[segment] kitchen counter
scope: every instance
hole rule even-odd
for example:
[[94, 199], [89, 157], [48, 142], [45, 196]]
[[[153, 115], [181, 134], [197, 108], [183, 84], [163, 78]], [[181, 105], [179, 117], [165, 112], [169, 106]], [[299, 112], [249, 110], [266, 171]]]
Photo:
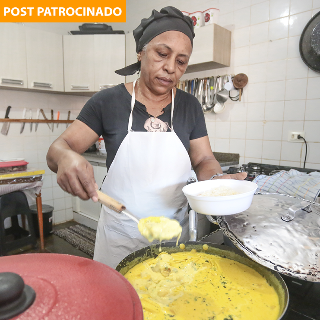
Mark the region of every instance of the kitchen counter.
[[[217, 160], [220, 164], [221, 167], [225, 167], [234, 166], [239, 164], [239, 158], [240, 158], [239, 154], [231, 153], [212, 152]], [[82, 155], [93, 165], [102, 166], [106, 167], [106, 162], [107, 154], [103, 154], [98, 151], [94, 152], [90, 152], [84, 153]]]

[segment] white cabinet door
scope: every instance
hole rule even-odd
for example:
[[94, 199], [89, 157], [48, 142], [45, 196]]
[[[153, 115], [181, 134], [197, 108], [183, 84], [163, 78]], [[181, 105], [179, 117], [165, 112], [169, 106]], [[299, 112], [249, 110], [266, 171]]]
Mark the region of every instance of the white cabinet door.
[[124, 77], [116, 74], [115, 71], [125, 66], [125, 35], [117, 34], [110, 34], [108, 35], [94, 35], [94, 44], [95, 86], [95, 92], [108, 87], [124, 82]]
[[23, 26], [19, 24], [11, 23], [0, 23], [0, 86], [5, 86], [25, 88], [27, 87], [27, 79], [26, 56], [26, 47], [25, 30]]
[[69, 35], [63, 36], [64, 54], [64, 59], [65, 91], [68, 92], [81, 92], [94, 91], [94, 35]]
[[63, 76], [63, 58], [62, 35], [41, 31], [41, 30], [26, 28], [27, 65], [28, 75], [28, 88], [33, 89], [37, 89], [59, 91], [64, 91]]
[[[126, 34], [126, 46], [125, 50], [126, 58], [126, 66], [130, 65], [137, 62], [136, 43], [132, 32]], [[136, 74], [128, 76], [126, 76], [126, 83], [132, 82], [138, 78], [137, 72]]]

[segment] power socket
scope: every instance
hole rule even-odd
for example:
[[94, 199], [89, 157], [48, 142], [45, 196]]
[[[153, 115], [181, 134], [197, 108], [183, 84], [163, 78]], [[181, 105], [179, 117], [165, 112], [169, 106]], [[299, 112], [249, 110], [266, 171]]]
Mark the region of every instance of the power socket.
[[291, 142], [304, 142], [304, 140], [302, 139], [298, 139], [298, 137], [299, 135], [304, 138], [305, 133], [303, 132], [299, 132], [295, 131], [297, 132], [289, 132], [288, 141]]

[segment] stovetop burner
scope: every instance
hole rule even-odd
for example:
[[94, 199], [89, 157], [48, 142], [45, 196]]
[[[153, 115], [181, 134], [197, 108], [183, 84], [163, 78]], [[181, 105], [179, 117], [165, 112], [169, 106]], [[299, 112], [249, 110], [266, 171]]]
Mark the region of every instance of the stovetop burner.
[[240, 168], [234, 167], [229, 167], [228, 172], [226, 173], [231, 174], [239, 172], [247, 172], [248, 175], [246, 179], [247, 180], [251, 181], [255, 179], [258, 175], [263, 174], [268, 175], [272, 175], [278, 172], [283, 170], [288, 171], [291, 169], [294, 169], [298, 171], [308, 173], [317, 171], [320, 172], [320, 170], [304, 168], [286, 166], [274, 165], [259, 163], [254, 163], [250, 162], [247, 164], [243, 164]]

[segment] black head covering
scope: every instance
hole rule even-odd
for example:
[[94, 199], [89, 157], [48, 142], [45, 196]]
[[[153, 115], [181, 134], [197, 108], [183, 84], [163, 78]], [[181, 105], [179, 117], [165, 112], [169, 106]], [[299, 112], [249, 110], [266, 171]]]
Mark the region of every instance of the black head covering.
[[[149, 42], [155, 37], [164, 32], [169, 31], [179, 31], [183, 33], [188, 36], [191, 42], [191, 45], [193, 45], [194, 32], [192, 19], [189, 17], [184, 15], [181, 11], [174, 7], [170, 6], [160, 9], [160, 12], [153, 10], [151, 16], [145, 20], [145, 18], [141, 20], [141, 24], [133, 31], [133, 33], [136, 43], [136, 52], [139, 53], [145, 45]], [[133, 74], [140, 70], [141, 63], [139, 60], [138, 62], [121, 69], [115, 71], [117, 74], [125, 76]]]

